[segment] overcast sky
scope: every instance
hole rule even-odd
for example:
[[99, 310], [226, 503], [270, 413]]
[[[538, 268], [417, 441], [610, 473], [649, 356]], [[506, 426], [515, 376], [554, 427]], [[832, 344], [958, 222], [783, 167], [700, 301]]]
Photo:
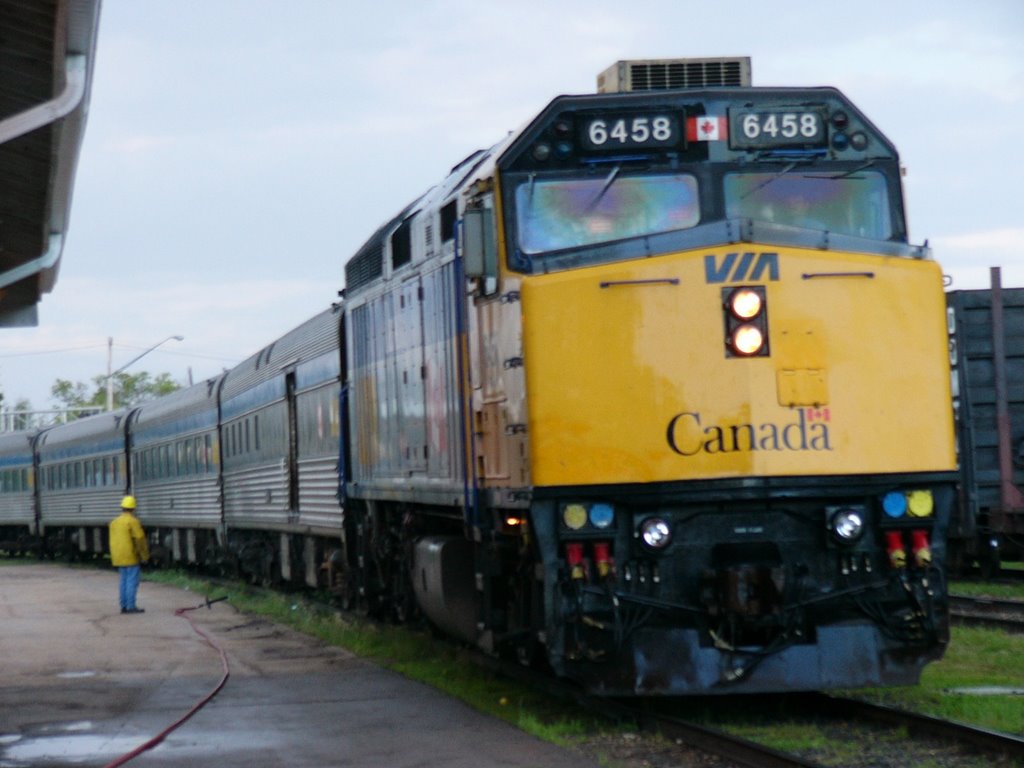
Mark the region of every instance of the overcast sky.
[[687, 0], [536, 0], [416, 0], [367, 3], [317, 0], [104, 0], [87, 128], [77, 174], [69, 232], [56, 289], [40, 304], [39, 328], [0, 330], [0, 387], [8, 404], [25, 397], [38, 409], [51, 406], [50, 388], [57, 377], [86, 382], [107, 371], [107, 337], [113, 338], [113, 369], [172, 334], [185, 339], [164, 344], [128, 369], [199, 381], [235, 364], [328, 305], [343, 286], [343, 263], [379, 225], [444, 176], [452, 165], [518, 127], [558, 94], [594, 92], [596, 74], [620, 58], [749, 55], [755, 86], [836, 86], [847, 94], [897, 146], [903, 160], [911, 241], [928, 241], [956, 288], [987, 287], [990, 266], [1003, 266], [1003, 285], [1024, 286], [1024, 145], [1024, 4], [1018, 0], [866, 0], [841, 4], [795, 1], [710, 3]]

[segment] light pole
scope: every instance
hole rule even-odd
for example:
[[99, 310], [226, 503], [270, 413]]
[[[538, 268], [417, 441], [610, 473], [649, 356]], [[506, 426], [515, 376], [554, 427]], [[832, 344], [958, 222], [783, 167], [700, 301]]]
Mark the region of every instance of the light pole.
[[106, 378], [106, 411], [113, 411], [113, 394], [112, 377], [122, 372], [148, 354], [165, 343], [172, 340], [181, 341], [185, 338], [180, 335], [173, 335], [164, 339], [150, 347], [124, 365], [114, 371], [111, 371], [112, 347], [113, 341], [112, 337], [108, 338], [108, 372]]

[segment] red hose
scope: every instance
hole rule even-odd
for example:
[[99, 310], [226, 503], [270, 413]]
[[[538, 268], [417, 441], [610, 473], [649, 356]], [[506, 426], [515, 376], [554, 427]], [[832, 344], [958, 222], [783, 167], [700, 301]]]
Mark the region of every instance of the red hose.
[[105, 768], [116, 768], [125, 764], [136, 757], [160, 744], [166, 737], [189, 719], [215, 697], [218, 692], [224, 687], [230, 675], [230, 671], [227, 656], [224, 650], [219, 646], [201, 629], [194, 622], [186, 613], [210, 604], [205, 603], [197, 606], [176, 609], [175, 615], [186, 619], [190, 624], [193, 630], [202, 638], [204, 642], [219, 653], [222, 663], [223, 675], [217, 685], [204, 697], [200, 700], [184, 715], [150, 740], [105, 766]]

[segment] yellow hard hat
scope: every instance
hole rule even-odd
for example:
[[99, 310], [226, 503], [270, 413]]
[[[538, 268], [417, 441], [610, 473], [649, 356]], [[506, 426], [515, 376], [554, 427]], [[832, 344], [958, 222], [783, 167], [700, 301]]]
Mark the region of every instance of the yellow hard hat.
[[121, 504], [121, 509], [132, 510], [136, 509], [136, 500], [134, 496], [130, 495], [127, 495], [123, 497]]

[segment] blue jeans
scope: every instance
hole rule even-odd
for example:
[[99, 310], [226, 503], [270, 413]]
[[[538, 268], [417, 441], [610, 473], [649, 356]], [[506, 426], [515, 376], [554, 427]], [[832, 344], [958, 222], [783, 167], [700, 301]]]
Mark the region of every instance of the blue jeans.
[[140, 580], [141, 570], [140, 565], [119, 567], [120, 595], [120, 605], [122, 610], [131, 610], [136, 608], [136, 596]]

